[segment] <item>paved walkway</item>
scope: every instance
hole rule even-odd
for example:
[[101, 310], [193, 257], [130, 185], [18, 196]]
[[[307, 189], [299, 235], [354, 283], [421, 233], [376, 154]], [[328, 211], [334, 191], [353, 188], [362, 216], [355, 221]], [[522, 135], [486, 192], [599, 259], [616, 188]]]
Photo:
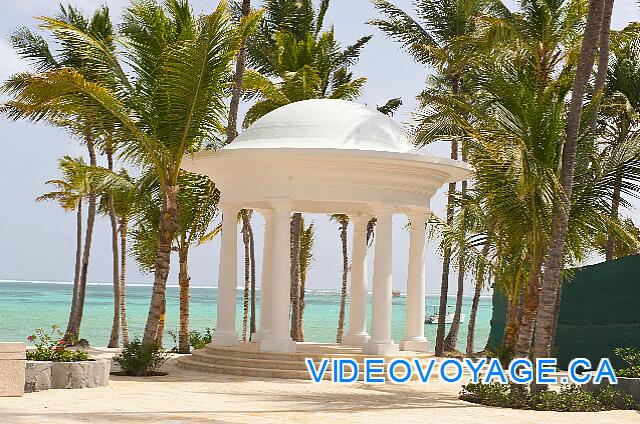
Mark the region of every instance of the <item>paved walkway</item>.
[[133, 423], [137, 422], [160, 423], [319, 423], [443, 423], [450, 424], [467, 423], [514, 424], [535, 423], [572, 424], [577, 423], [640, 424], [640, 411], [616, 411], [593, 413], [563, 413], [524, 411], [484, 407], [457, 400], [458, 385], [448, 385], [437, 382], [424, 385], [413, 383], [406, 385], [366, 385], [362, 384], [338, 385], [328, 382], [315, 385], [308, 381], [263, 379], [206, 374], [178, 369], [169, 364], [169, 376], [143, 378], [113, 377], [108, 387], [78, 390], [56, 390], [27, 394], [21, 398], [0, 398], [0, 423]]

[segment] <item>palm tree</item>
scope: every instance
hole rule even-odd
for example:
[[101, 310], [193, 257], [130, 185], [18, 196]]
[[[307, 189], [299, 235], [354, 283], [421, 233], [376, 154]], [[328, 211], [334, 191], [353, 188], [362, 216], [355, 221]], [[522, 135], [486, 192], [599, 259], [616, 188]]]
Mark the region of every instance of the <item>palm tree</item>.
[[[40, 73], [61, 72], [67, 68], [74, 68], [82, 71], [88, 81], [95, 81], [97, 76], [93, 71], [90, 59], [79, 53], [77, 43], [73, 39], [62, 37], [54, 33], [54, 37], [60, 47], [57, 51], [52, 51], [47, 42], [41, 35], [34, 33], [24, 26], [11, 34], [11, 41], [19, 56], [31, 63], [33, 72]], [[84, 302], [96, 209], [96, 193], [90, 191], [88, 195], [87, 222], [79, 276], [72, 300], [72, 306], [65, 338], [77, 340], [83, 314]], [[113, 50], [113, 31], [108, 8], [103, 6], [96, 10], [91, 19], [87, 19], [80, 11], [70, 5], [66, 7], [60, 4], [60, 12], [56, 18], [42, 18], [43, 21], [54, 20], [75, 31], [86, 33], [103, 44], [105, 49]], [[97, 166], [95, 147], [96, 139], [99, 135], [93, 127], [93, 119], [88, 116], [72, 119], [56, 118], [54, 124], [67, 129], [84, 141], [88, 151], [90, 166]], [[10, 78], [3, 87], [4, 92], [15, 92], [20, 89], [25, 80], [32, 76], [30, 73], [20, 73]], [[8, 103], [3, 110], [9, 117], [16, 119], [22, 116], [22, 111]]]
[[[243, 325], [242, 339], [246, 342], [247, 325], [247, 321], [250, 311], [249, 336], [255, 332], [255, 259], [252, 239], [253, 235], [248, 210], [242, 210], [242, 226], [243, 241], [245, 249], [245, 283]], [[246, 37], [244, 37], [241, 42], [240, 48], [236, 59], [233, 90], [230, 103], [228, 123], [226, 129], [226, 144], [230, 143], [237, 135], [237, 126], [238, 110], [242, 93], [245, 67], [246, 61]], [[250, 12], [250, 0], [243, 0], [240, 12], [241, 19], [247, 19]], [[251, 306], [249, 309], [249, 296], [251, 299]]]
[[59, 160], [59, 168], [62, 173], [62, 179], [54, 180], [49, 180], [45, 184], [56, 186], [56, 191], [49, 192], [38, 197], [35, 201], [56, 200], [65, 211], [76, 211], [76, 245], [74, 274], [73, 299], [77, 296], [79, 287], [82, 259], [82, 225], [83, 221], [82, 210], [82, 205], [84, 200], [92, 191], [91, 179], [87, 172], [86, 164], [82, 158], [73, 158], [66, 156]]
[[552, 223], [552, 233], [539, 294], [540, 303], [537, 309], [537, 315], [535, 327], [535, 338], [534, 353], [536, 357], [549, 357], [552, 347], [553, 330], [555, 326], [557, 311], [558, 294], [561, 283], [561, 273], [564, 267], [564, 250], [568, 229], [576, 156], [584, 98], [589, 78], [592, 72], [596, 56], [598, 43], [602, 29], [603, 14], [605, 6], [605, 0], [591, 0], [589, 4], [589, 10], [572, 89], [572, 94], [567, 119], [566, 139], [563, 144], [562, 153], [562, 165], [560, 171], [560, 201], [555, 205]]
[[129, 341], [127, 317], [126, 304], [126, 278], [128, 249], [127, 245], [128, 231], [129, 224], [134, 215], [137, 211], [137, 201], [138, 191], [133, 179], [128, 174], [123, 168], [118, 174], [124, 183], [128, 182], [129, 184], [120, 184], [117, 189], [112, 190], [115, 213], [118, 220], [118, 229], [120, 240], [120, 260], [119, 264], [120, 274], [120, 288], [119, 292], [120, 296], [119, 300], [122, 338], [123, 345], [127, 345]]
[[[335, 39], [333, 28], [323, 31], [324, 19], [330, 0], [322, 0], [317, 10], [311, 0], [296, 1], [278, 0], [267, 0], [265, 4], [265, 13], [256, 32], [250, 36], [247, 48], [249, 63], [253, 68], [245, 72], [243, 85], [248, 98], [259, 98], [245, 116], [242, 126], [246, 127], [272, 110], [295, 101], [318, 98], [354, 99], [367, 79], [353, 77], [350, 69], [357, 61], [363, 46], [370, 40], [371, 36], [363, 37], [354, 44], [343, 49]], [[291, 337], [296, 341], [301, 334], [300, 299], [303, 294], [301, 287], [300, 238], [302, 234], [302, 215], [297, 213], [292, 216], [291, 234], [292, 238], [291, 257]], [[399, 105], [397, 100], [388, 106], [391, 111], [395, 110]]]
[[[237, 135], [237, 124], [238, 110], [243, 88], [243, 83], [246, 60], [246, 37], [243, 37], [236, 60], [233, 91], [230, 105], [228, 122], [226, 130], [226, 144], [230, 143]], [[241, 11], [241, 18], [246, 20], [249, 15], [251, 6], [251, 0], [242, 0]]]
[[272, 0], [266, 2], [265, 14], [257, 31], [251, 36], [248, 46], [248, 57], [253, 69], [246, 71], [244, 85], [248, 97], [258, 97], [258, 101], [248, 110], [244, 120], [245, 127], [267, 113], [281, 106], [297, 101], [318, 98], [355, 99], [367, 78], [354, 78], [350, 69], [358, 60], [362, 47], [370, 40], [370, 36], [363, 37], [351, 46], [342, 48], [335, 38], [333, 28], [323, 31], [324, 17], [329, 4], [329, 0], [323, 0], [317, 11], [310, 0], [295, 2], [283, 0]]
[[217, 214], [217, 206], [220, 195], [214, 184], [208, 177], [182, 171], [178, 181], [180, 189], [178, 197], [179, 221], [176, 237], [175, 248], [178, 252], [180, 268], [179, 276], [180, 296], [180, 315], [179, 342], [178, 349], [179, 353], [190, 353], [189, 326], [189, 287], [190, 279], [188, 269], [188, 259], [190, 246], [198, 242], [206, 232], [209, 226]]
[[299, 331], [298, 326], [300, 322], [300, 279], [301, 247], [302, 221], [302, 213], [294, 213], [291, 218], [290, 229], [291, 250], [290, 251], [290, 290], [291, 312], [290, 319], [291, 323], [290, 334], [293, 341], [298, 341]]
[[[613, 33], [611, 40], [611, 56], [606, 77], [606, 82], [602, 109], [602, 113], [605, 123], [604, 137], [606, 144], [605, 148], [613, 149], [633, 133], [639, 120], [638, 115], [640, 108], [640, 59], [640, 46], [635, 26], [631, 25], [622, 31]], [[622, 200], [620, 195], [628, 169], [621, 168], [616, 174], [613, 197], [611, 207], [611, 220], [619, 221], [619, 210]], [[610, 260], [616, 257], [616, 239], [612, 231], [607, 236], [605, 251], [606, 260]]]
[[[476, 270], [476, 275], [474, 287], [474, 294], [472, 300], [472, 304], [469, 317], [467, 338], [466, 351], [466, 357], [475, 357], [474, 343], [475, 335], [475, 327], [481, 291], [485, 284], [485, 278], [491, 273], [487, 271], [487, 265], [484, 260], [481, 260]], [[481, 255], [481, 259], [488, 259], [489, 251], [491, 246], [489, 237], [488, 236], [484, 243]]]
[[[112, 233], [113, 277], [114, 301], [114, 310], [112, 328], [108, 344], [109, 348], [117, 348], [119, 344], [121, 318], [120, 314], [122, 309], [120, 302], [122, 301], [121, 288], [121, 282], [119, 246], [118, 225], [115, 207], [114, 196], [112, 192], [106, 191], [106, 213], [109, 217]], [[107, 156], [108, 168], [112, 173], [114, 169], [113, 156], [113, 143], [109, 139], [105, 148]]]
[[348, 248], [348, 242], [347, 237], [348, 233], [349, 217], [343, 214], [334, 214], [331, 218], [339, 224], [339, 230], [341, 243], [342, 257], [342, 279], [340, 297], [340, 305], [338, 322], [336, 340], [338, 344], [342, 343], [346, 307], [347, 289], [347, 282], [350, 265], [349, 267]]
[[[241, 341], [248, 341], [247, 332], [249, 324], [251, 276], [250, 256], [249, 219], [248, 210], [244, 209], [239, 213], [242, 224], [242, 230], [241, 230], [244, 248], [244, 279], [243, 302], [243, 315]], [[249, 340], [251, 335], [249, 331]]]
[[[253, 233], [250, 221], [251, 217], [251, 210], [244, 209], [240, 211], [238, 220], [242, 222], [242, 232], [244, 248], [244, 266], [245, 270], [244, 279], [243, 306], [242, 339], [245, 342], [255, 331], [255, 261], [253, 241]], [[249, 337], [246, 336], [248, 331]]]
[[305, 297], [306, 283], [308, 270], [313, 262], [313, 250], [315, 238], [314, 222], [305, 227], [304, 220], [301, 225], [302, 230], [300, 238], [300, 287], [299, 302], [298, 306], [299, 310], [297, 327], [298, 331], [297, 341], [304, 341], [303, 324], [302, 326], [305, 304]]
[[[134, 1], [124, 13], [121, 28], [126, 50], [119, 56], [92, 34], [53, 18], [41, 18], [43, 27], [50, 30], [60, 39], [74, 41], [79, 55], [90, 62], [94, 78], [89, 80], [81, 69], [65, 68], [34, 75], [21, 75], [4, 89], [15, 98], [10, 104], [17, 112], [13, 118], [42, 119], [51, 120], [63, 116], [70, 120], [91, 116], [92, 127], [98, 129], [117, 128], [119, 139], [128, 141], [119, 148], [121, 158], [150, 167], [158, 178], [162, 202], [154, 270], [155, 274], [151, 301], [143, 339], [144, 344], [154, 343], [157, 336], [165, 297], [171, 249], [178, 223], [178, 181], [183, 155], [198, 149], [205, 140], [216, 139], [226, 115], [224, 90], [231, 77], [231, 63], [236, 56], [242, 39], [257, 20], [257, 15], [251, 15], [241, 26], [235, 26], [225, 4], [221, 3], [214, 12], [198, 17], [194, 16], [187, 0], [169, 0], [161, 6], [154, 1]], [[127, 58], [127, 68], [122, 65], [122, 56]], [[115, 88], [110, 84], [115, 78]]]
[[[476, 58], [471, 43], [463, 43], [459, 41], [475, 35], [480, 16], [487, 8], [489, 2], [481, 0], [462, 0], [458, 1], [440, 0], [426, 1], [415, 4], [418, 21], [401, 9], [386, 0], [371, 0], [383, 17], [369, 22], [384, 32], [387, 36], [400, 42], [409, 52], [417, 62], [436, 69], [443, 82], [443, 88], [451, 92], [454, 97], [466, 92], [466, 72]], [[440, 357], [444, 353], [445, 323], [451, 256], [451, 247], [446, 245], [443, 254], [443, 269], [442, 274], [438, 326], [436, 339], [435, 354]], [[450, 182], [448, 190], [447, 215], [446, 222], [450, 227], [453, 222], [454, 211], [453, 206], [456, 184]], [[458, 140], [455, 134], [451, 134], [451, 159], [458, 159]], [[429, 132], [417, 131], [417, 142], [422, 145], [431, 142]]]

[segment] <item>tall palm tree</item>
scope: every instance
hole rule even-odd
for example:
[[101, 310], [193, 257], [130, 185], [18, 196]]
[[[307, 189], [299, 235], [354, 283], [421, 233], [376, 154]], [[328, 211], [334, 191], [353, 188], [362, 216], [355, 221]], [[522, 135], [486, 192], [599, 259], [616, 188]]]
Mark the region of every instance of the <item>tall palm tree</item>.
[[[606, 76], [602, 112], [605, 125], [604, 137], [606, 148], [613, 149], [625, 139], [633, 134], [640, 119], [638, 113], [640, 107], [640, 39], [637, 34], [635, 26], [631, 25], [624, 30], [612, 33], [611, 44], [611, 55]], [[614, 193], [611, 206], [611, 220], [619, 221], [619, 208], [624, 201], [621, 197], [621, 192], [625, 179], [625, 175], [630, 171], [623, 168], [617, 171], [614, 188]], [[605, 252], [606, 261], [616, 257], [616, 239], [612, 231], [607, 237]]]
[[346, 309], [347, 287], [348, 275], [350, 267], [349, 265], [348, 248], [348, 234], [349, 216], [342, 214], [334, 214], [331, 218], [339, 224], [339, 231], [341, 243], [342, 259], [342, 273], [340, 297], [340, 304], [338, 321], [336, 339], [336, 343], [341, 344], [342, 342]]
[[297, 330], [298, 330], [297, 341], [304, 341], [303, 320], [305, 305], [305, 293], [308, 270], [311, 266], [314, 258], [313, 251], [315, 236], [315, 228], [313, 222], [306, 226], [305, 227], [304, 220], [301, 225], [302, 229], [300, 240], [300, 289], [298, 305], [299, 309]]
[[298, 341], [299, 331], [298, 326], [300, 322], [300, 275], [301, 253], [302, 216], [302, 214], [295, 212], [291, 217], [290, 230], [291, 249], [290, 250], [290, 298], [291, 306], [290, 323], [290, 336], [294, 341]]
[[[239, 26], [235, 25], [226, 5], [222, 3], [211, 14], [195, 17], [187, 0], [168, 0], [162, 6], [155, 2], [137, 0], [124, 12], [121, 32], [126, 49], [120, 56], [108, 48], [105, 43], [91, 34], [57, 19], [41, 18], [43, 27], [50, 30], [60, 39], [73, 41], [79, 54], [90, 63], [96, 78], [89, 80], [81, 69], [71, 68], [58, 69], [34, 75], [22, 75], [4, 90], [14, 97], [11, 105], [17, 112], [14, 118], [53, 119], [62, 116], [73, 119], [91, 116], [94, 129], [117, 128], [120, 139], [128, 141], [120, 147], [119, 153], [122, 158], [150, 167], [158, 178], [162, 200], [155, 265], [155, 275], [150, 307], [143, 339], [144, 344], [155, 343], [165, 298], [172, 242], [178, 225], [177, 207], [178, 181], [183, 155], [199, 148], [205, 140], [216, 139], [226, 115], [224, 91], [231, 76], [231, 63], [236, 56], [242, 39], [257, 20], [257, 15], [253, 15]], [[127, 58], [127, 68], [122, 65], [122, 56]], [[115, 78], [115, 87], [109, 85]]]
[[83, 221], [82, 210], [82, 205], [85, 199], [92, 191], [91, 179], [87, 172], [86, 164], [82, 158], [75, 159], [67, 156], [59, 160], [59, 168], [62, 173], [62, 179], [50, 180], [44, 184], [56, 186], [56, 190], [42, 195], [36, 198], [36, 201], [56, 200], [65, 211], [76, 211], [76, 249], [75, 256], [73, 296], [75, 299], [78, 291], [81, 271], [82, 255], [82, 225]]
[[[93, 71], [90, 60], [82, 55], [75, 40], [60, 36], [56, 33], [53, 34], [59, 49], [52, 51], [44, 37], [24, 27], [11, 34], [11, 41], [19, 56], [31, 63], [33, 72], [42, 74], [72, 68], [82, 70], [88, 81], [96, 81], [97, 76]], [[68, 339], [78, 339], [84, 307], [84, 295], [85, 295], [96, 210], [96, 193], [90, 192], [88, 196], [87, 219], [79, 278], [72, 299], [72, 307], [65, 335]], [[43, 21], [54, 20], [73, 30], [89, 34], [95, 39], [100, 41], [106, 50], [113, 50], [113, 31], [108, 9], [105, 5], [97, 9], [90, 19], [84, 16], [81, 11], [70, 5], [66, 7], [60, 4], [60, 11], [56, 18], [42, 18]], [[97, 166], [95, 146], [97, 139], [100, 135], [93, 127], [92, 117], [85, 116], [74, 119], [55, 119], [54, 124], [65, 128], [85, 142], [88, 152], [90, 166]], [[4, 87], [5, 91], [19, 90], [21, 85], [32, 74], [23, 73], [12, 76]], [[9, 105], [4, 112], [14, 119], [21, 116], [21, 112]]]
[[318, 98], [355, 99], [367, 78], [354, 78], [349, 69], [357, 62], [363, 46], [370, 40], [371, 36], [362, 37], [353, 44], [343, 49], [336, 39], [333, 28], [324, 31], [324, 18], [329, 5], [329, 0], [322, 0], [317, 10], [311, 0], [296, 1], [284, 0], [270, 0], [265, 2], [265, 14], [256, 32], [249, 37], [248, 58], [252, 69], [246, 71], [244, 85], [249, 98], [257, 97], [258, 101], [247, 112], [244, 122], [245, 127], [267, 113], [281, 106], [297, 101]]
[[[246, 37], [243, 37], [236, 60], [235, 69], [233, 90], [230, 103], [228, 123], [226, 130], [226, 143], [230, 143], [237, 135], [237, 126], [238, 110], [242, 94], [243, 86], [244, 73], [246, 62]], [[241, 11], [241, 19], [246, 19], [249, 15], [251, 7], [251, 0], [242, 0]]]
[[[417, 20], [387, 0], [371, 0], [382, 17], [368, 22], [383, 31], [386, 35], [402, 44], [417, 62], [436, 69], [443, 82], [443, 88], [457, 96], [465, 92], [466, 72], [473, 62], [475, 55], [470, 43], [461, 43], [462, 39], [475, 35], [480, 15], [487, 10], [489, 2], [481, 0], [429, 0], [415, 3]], [[445, 324], [451, 256], [451, 247], [446, 245], [443, 254], [443, 266], [439, 307], [440, 309], [435, 349], [435, 354], [441, 356], [444, 352]], [[446, 216], [447, 225], [452, 225], [454, 213], [453, 204], [456, 187], [455, 183], [449, 183]], [[458, 159], [459, 152], [458, 140], [455, 134], [451, 134], [451, 159]], [[429, 132], [418, 131], [417, 143], [422, 145], [431, 141]]]
[[129, 175], [126, 170], [122, 169], [119, 174], [123, 181], [116, 189], [112, 190], [115, 211], [118, 221], [118, 229], [120, 240], [120, 260], [119, 264], [120, 274], [120, 288], [119, 292], [120, 296], [120, 312], [122, 339], [123, 345], [127, 345], [129, 341], [126, 302], [126, 280], [128, 248], [127, 244], [129, 224], [138, 210], [137, 198], [139, 194], [134, 181]]
[[[322, 0], [316, 10], [312, 1], [268, 0], [265, 4], [265, 13], [256, 32], [251, 35], [247, 46], [248, 62], [253, 67], [245, 72], [244, 87], [247, 97], [258, 99], [245, 116], [243, 126], [246, 127], [272, 110], [295, 101], [318, 98], [354, 99], [358, 96], [366, 78], [353, 78], [350, 69], [357, 61], [363, 46], [370, 40], [370, 36], [363, 37], [350, 46], [342, 48], [335, 38], [333, 29], [323, 30], [324, 19], [330, 0]], [[301, 287], [300, 240], [303, 233], [301, 214], [295, 213], [292, 219], [291, 233], [292, 237], [291, 258], [291, 337], [295, 340], [301, 335], [300, 322], [300, 299], [303, 294]], [[397, 101], [388, 107], [394, 111], [399, 105]]]
[[560, 201], [555, 205], [552, 223], [552, 233], [539, 294], [540, 299], [535, 327], [535, 338], [534, 353], [536, 357], [548, 357], [552, 349], [553, 330], [556, 322], [558, 294], [561, 283], [561, 273], [564, 267], [564, 251], [568, 228], [576, 157], [584, 97], [589, 79], [592, 73], [598, 46], [601, 33], [605, 0], [590, 0], [587, 20], [572, 88], [572, 94], [567, 119], [566, 139], [563, 144], [562, 153], [562, 165], [560, 171]]
[[188, 264], [189, 250], [192, 245], [198, 242], [205, 233], [218, 212], [217, 206], [220, 195], [213, 182], [204, 176], [186, 172], [182, 172], [178, 181], [180, 189], [178, 197], [179, 221], [175, 244], [179, 257], [180, 316], [178, 349], [179, 353], [190, 353], [189, 326], [189, 288], [190, 278], [188, 270]]

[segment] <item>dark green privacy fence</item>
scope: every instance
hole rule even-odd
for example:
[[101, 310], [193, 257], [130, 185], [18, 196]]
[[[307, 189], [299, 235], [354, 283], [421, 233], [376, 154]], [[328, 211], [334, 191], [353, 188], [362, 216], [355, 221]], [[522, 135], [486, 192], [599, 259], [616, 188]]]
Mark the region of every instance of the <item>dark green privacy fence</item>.
[[[558, 358], [559, 366], [564, 368], [573, 357], [585, 357], [596, 363], [603, 357], [609, 357], [617, 368], [624, 364], [614, 355], [613, 350], [617, 347], [640, 347], [640, 254], [619, 259], [576, 269], [572, 276], [565, 278], [560, 307], [554, 355]], [[493, 296], [493, 311], [489, 344], [493, 349], [501, 343], [504, 329], [507, 302], [504, 295], [495, 290]]]

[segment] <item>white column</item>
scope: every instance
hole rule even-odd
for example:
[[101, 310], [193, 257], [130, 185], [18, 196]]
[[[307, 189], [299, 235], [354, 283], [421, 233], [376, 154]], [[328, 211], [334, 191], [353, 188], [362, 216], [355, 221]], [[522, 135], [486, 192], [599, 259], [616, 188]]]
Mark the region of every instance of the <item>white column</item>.
[[238, 338], [235, 326], [236, 308], [237, 273], [237, 241], [238, 237], [237, 220], [237, 214], [240, 208], [237, 204], [222, 204], [221, 208], [222, 214], [222, 228], [217, 301], [217, 319], [216, 330], [212, 339], [213, 346], [229, 346], [238, 343]]
[[291, 340], [289, 328], [290, 298], [290, 220], [292, 209], [291, 201], [272, 201], [274, 212], [273, 266], [270, 283], [270, 310], [269, 331], [260, 343], [260, 350], [272, 352], [295, 352], [296, 348], [295, 342]]
[[407, 282], [406, 321], [406, 329], [405, 336], [400, 345], [401, 350], [406, 350], [424, 352], [429, 352], [429, 342], [424, 336], [425, 306], [425, 259], [426, 247], [425, 224], [428, 217], [429, 213], [425, 211], [407, 213], [411, 224]]
[[349, 309], [349, 314], [348, 329], [346, 334], [343, 338], [343, 344], [355, 346], [361, 346], [371, 338], [366, 331], [366, 312], [367, 290], [367, 225], [371, 217], [369, 216], [349, 216], [353, 224], [352, 261], [350, 276]]
[[391, 335], [392, 297], [392, 222], [393, 210], [389, 208], [382, 208], [376, 211], [377, 218], [376, 231], [374, 272], [373, 285], [371, 338], [363, 347], [363, 354], [380, 355], [390, 355], [398, 352], [398, 345], [393, 342]]
[[274, 220], [274, 210], [263, 210], [259, 212], [263, 215], [265, 220], [264, 243], [262, 265], [260, 293], [260, 308], [259, 329], [252, 337], [252, 341], [258, 342], [264, 339], [269, 330], [270, 324], [270, 310], [271, 302], [270, 298], [271, 292], [271, 283], [273, 259]]

